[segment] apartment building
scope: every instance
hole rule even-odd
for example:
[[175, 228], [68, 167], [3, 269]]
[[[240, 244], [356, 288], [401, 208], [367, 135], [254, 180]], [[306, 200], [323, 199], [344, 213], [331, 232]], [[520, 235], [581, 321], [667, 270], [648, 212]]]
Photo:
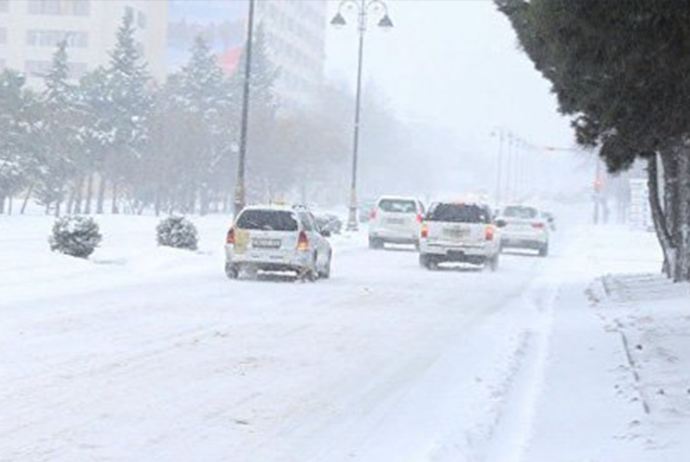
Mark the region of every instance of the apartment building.
[[281, 69], [276, 85], [278, 94], [293, 104], [308, 103], [313, 92], [320, 87], [324, 75], [326, 31], [328, 6], [326, 1], [302, 0], [259, 0], [256, 5], [256, 22], [261, 25], [266, 36], [272, 60]]
[[167, 34], [167, 2], [144, 0], [0, 0], [0, 69], [10, 68], [25, 72], [29, 85], [37, 87], [42, 86], [42, 78], [50, 66], [52, 56], [59, 42], [67, 39], [71, 77], [77, 79], [87, 72], [99, 66], [108, 64], [110, 51], [114, 47], [116, 32], [126, 12], [131, 11], [134, 16], [137, 29], [137, 37], [153, 77], [160, 81], [164, 81], [167, 70], [166, 60]]
[[[265, 33], [271, 60], [281, 69], [276, 85], [276, 94], [284, 109], [308, 105], [322, 82], [324, 71], [328, 0], [256, 0], [255, 28], [261, 27]], [[170, 0], [169, 53], [172, 71], [185, 62], [194, 36], [202, 34], [210, 41], [221, 65], [228, 74], [235, 72], [245, 43], [249, 0]]]

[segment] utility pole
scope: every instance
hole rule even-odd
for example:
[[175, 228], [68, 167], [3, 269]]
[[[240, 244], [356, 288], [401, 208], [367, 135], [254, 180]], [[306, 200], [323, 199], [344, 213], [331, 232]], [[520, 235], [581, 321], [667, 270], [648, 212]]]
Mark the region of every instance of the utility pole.
[[245, 61], [241, 124], [237, 176], [235, 188], [234, 207], [234, 214], [236, 218], [246, 204], [246, 162], [250, 101], [251, 83], [252, 48], [253, 44], [254, 15], [255, 11], [255, 0], [249, 0], [247, 41], [245, 49]]

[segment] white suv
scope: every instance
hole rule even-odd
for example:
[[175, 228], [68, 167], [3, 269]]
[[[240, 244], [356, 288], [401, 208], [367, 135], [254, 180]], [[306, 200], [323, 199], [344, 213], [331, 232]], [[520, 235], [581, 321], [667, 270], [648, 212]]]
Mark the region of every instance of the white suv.
[[549, 235], [547, 219], [540, 214], [539, 210], [531, 206], [517, 205], [511, 205], [505, 207], [499, 214], [496, 221], [501, 228], [502, 236], [501, 245], [503, 249], [510, 248], [530, 249], [538, 251], [540, 256], [547, 256], [549, 249]]
[[386, 196], [379, 199], [371, 213], [369, 228], [369, 246], [374, 249], [383, 248], [385, 243], [404, 244], [411, 244], [418, 245], [424, 208], [423, 204], [415, 198]]
[[241, 272], [255, 274], [259, 271], [285, 271], [296, 272], [299, 279], [314, 281], [319, 277], [326, 278], [330, 277], [332, 254], [331, 244], [325, 239], [330, 233], [319, 229], [312, 214], [306, 210], [272, 206], [246, 207], [239, 215], [227, 235], [225, 248], [226, 258], [226, 273], [229, 278], [236, 279]]
[[465, 203], [441, 202], [432, 205], [424, 218], [422, 226], [420, 244], [420, 264], [424, 267], [430, 269], [436, 269], [440, 263], [455, 262], [487, 266], [493, 271], [497, 270], [499, 261], [500, 247], [500, 236], [498, 230], [493, 221], [491, 209], [483, 204]]

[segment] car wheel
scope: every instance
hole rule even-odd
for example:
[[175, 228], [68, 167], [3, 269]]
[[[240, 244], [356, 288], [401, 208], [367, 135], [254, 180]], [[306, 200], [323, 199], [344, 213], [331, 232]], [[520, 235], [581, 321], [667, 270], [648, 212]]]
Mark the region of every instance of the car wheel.
[[314, 282], [318, 279], [319, 275], [317, 264], [317, 258], [315, 254], [311, 265], [298, 271], [298, 279], [302, 282]]
[[498, 270], [499, 266], [499, 255], [497, 254], [489, 260], [487, 264], [488, 268], [491, 272], [495, 272]]
[[539, 256], [544, 257], [548, 256], [549, 251], [549, 247], [548, 244], [546, 244], [542, 246], [539, 251]]
[[329, 253], [329, 255], [327, 263], [322, 273], [321, 271], [320, 277], [324, 279], [328, 279], [330, 278], [331, 270], [332, 257], [332, 253]]
[[369, 241], [369, 248], [372, 249], [381, 249], [385, 246], [382, 240], [377, 238], [370, 238]]
[[425, 268], [430, 270], [434, 270], [438, 269], [438, 265], [437, 261], [429, 256], [430, 255], [421, 254], [419, 258], [420, 265]]
[[225, 271], [226, 275], [229, 279], [233, 279], [233, 280], [238, 278], [239, 274], [237, 267], [233, 264], [228, 262], [225, 266]]
[[237, 268], [238, 273], [238, 277], [241, 277], [249, 279], [257, 279], [259, 270], [256, 266], [249, 264], [245, 264]]

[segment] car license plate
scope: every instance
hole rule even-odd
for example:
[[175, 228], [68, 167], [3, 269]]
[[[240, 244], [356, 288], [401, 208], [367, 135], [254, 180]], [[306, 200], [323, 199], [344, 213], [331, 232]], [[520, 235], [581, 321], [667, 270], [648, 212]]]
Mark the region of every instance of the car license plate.
[[444, 230], [444, 234], [445, 234], [452, 237], [459, 238], [466, 237], [469, 233], [469, 229], [465, 228], [445, 228]]
[[390, 218], [386, 220], [387, 225], [388, 224], [397, 225], [401, 225], [405, 224], [405, 220], [401, 218]]
[[255, 248], [261, 248], [276, 249], [281, 247], [281, 239], [252, 239], [252, 246]]
[[448, 251], [447, 256], [452, 259], [461, 260], [465, 258], [465, 253], [461, 251], [455, 251], [451, 250], [453, 251]]

